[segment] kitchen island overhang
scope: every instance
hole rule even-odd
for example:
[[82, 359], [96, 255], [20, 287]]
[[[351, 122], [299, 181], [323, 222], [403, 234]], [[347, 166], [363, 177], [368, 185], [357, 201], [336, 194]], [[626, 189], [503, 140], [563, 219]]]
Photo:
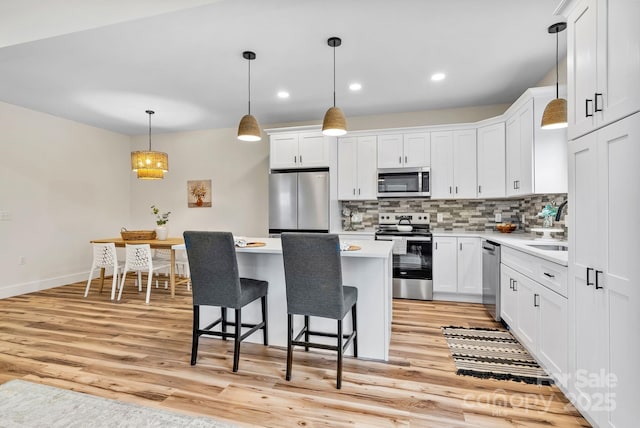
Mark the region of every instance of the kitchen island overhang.
[[[360, 240], [362, 241], [348, 240], [348, 244], [357, 245], [361, 249], [354, 251], [341, 251], [343, 284], [353, 286], [358, 288], [357, 334], [359, 358], [388, 361], [389, 355], [389, 347], [391, 336], [392, 306], [392, 242], [386, 241]], [[247, 242], [265, 242], [263, 247], [236, 248], [240, 276], [269, 281], [268, 301], [269, 346], [287, 347], [287, 311], [285, 278], [281, 242], [279, 238], [251, 238], [246, 238]], [[261, 317], [261, 309], [258, 301], [243, 308], [242, 314], [243, 322], [251, 323], [259, 321]], [[337, 323], [333, 320], [314, 317], [310, 320], [314, 330], [332, 332], [337, 332]], [[201, 307], [200, 318], [201, 326], [207, 325], [219, 317], [220, 311], [217, 307]], [[255, 334], [245, 340], [249, 342], [262, 343], [261, 334]], [[351, 331], [351, 320], [348, 315], [343, 322], [345, 332]], [[294, 331], [301, 328], [303, 321], [302, 317], [296, 317]], [[174, 250], [185, 250], [185, 245], [175, 245]], [[352, 355], [352, 346], [346, 351], [346, 355]], [[233, 321], [233, 312], [229, 312], [229, 318]], [[220, 340], [216, 338], [207, 338], [203, 340]]]

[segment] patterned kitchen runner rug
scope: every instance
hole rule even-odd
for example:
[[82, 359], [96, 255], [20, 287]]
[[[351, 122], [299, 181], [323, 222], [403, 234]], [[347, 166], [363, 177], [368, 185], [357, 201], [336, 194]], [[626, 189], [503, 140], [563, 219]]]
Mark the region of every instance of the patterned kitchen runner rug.
[[450, 326], [441, 328], [457, 368], [457, 374], [485, 378], [519, 381], [531, 384], [549, 385], [553, 383], [552, 379], [521, 344], [515, 339], [509, 331], [483, 328], [469, 328]]

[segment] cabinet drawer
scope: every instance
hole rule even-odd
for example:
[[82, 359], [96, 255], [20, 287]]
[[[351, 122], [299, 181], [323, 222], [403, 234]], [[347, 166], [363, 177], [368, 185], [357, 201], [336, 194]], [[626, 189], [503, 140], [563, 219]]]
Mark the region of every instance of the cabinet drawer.
[[534, 258], [523, 252], [502, 246], [501, 253], [501, 263], [502, 263], [510, 267], [516, 271], [531, 278], [535, 278], [537, 274], [537, 271]]
[[537, 275], [536, 280], [548, 288], [567, 298], [567, 268], [563, 266], [541, 259], [536, 259], [536, 265]]

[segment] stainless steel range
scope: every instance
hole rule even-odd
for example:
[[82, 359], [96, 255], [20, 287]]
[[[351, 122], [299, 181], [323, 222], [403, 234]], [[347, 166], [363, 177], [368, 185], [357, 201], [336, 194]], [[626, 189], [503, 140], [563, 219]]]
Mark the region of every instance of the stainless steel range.
[[432, 236], [429, 226], [429, 214], [423, 213], [379, 214], [379, 226], [375, 235], [375, 240], [382, 240], [393, 241], [393, 298], [399, 298], [425, 300], [433, 300], [432, 263]]

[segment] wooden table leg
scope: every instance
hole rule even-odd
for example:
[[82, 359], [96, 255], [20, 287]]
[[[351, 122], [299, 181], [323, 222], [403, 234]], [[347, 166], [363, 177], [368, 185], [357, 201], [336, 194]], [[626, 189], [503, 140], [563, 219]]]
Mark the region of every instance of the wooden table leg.
[[175, 250], [171, 248], [171, 255], [170, 260], [171, 258], [170, 273], [170, 280], [171, 298], [175, 297], [175, 287], [176, 283], [175, 278], [175, 267], [176, 263], [175, 254]]
[[105, 274], [105, 269], [103, 266], [100, 270], [100, 293], [102, 293], [103, 289]]

